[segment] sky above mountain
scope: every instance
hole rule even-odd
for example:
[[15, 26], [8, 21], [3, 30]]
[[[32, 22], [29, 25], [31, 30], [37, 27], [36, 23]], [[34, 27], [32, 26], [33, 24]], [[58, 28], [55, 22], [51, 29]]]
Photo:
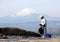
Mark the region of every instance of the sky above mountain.
[[0, 17], [9, 16], [21, 16], [28, 15], [25, 13], [29, 13], [28, 14], [33, 12], [37, 12], [38, 14], [38, 12], [43, 14], [46, 15], [53, 17], [60, 17], [60, 0], [0, 0]]

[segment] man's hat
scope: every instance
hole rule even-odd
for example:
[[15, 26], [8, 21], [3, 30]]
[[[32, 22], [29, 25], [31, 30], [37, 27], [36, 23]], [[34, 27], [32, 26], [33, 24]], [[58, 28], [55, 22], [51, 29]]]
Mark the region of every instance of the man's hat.
[[45, 16], [40, 15], [40, 19], [41, 18]]

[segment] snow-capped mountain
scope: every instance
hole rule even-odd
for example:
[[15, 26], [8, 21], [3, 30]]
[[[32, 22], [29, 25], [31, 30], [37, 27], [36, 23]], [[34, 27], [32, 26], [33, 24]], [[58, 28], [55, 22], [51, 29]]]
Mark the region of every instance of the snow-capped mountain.
[[35, 23], [35, 22], [39, 23], [40, 21], [40, 20], [39, 16], [42, 15], [45, 17], [48, 22], [55, 22], [53, 21], [57, 22], [60, 21], [59, 18], [51, 17], [47, 15], [42, 14], [30, 8], [26, 8], [24, 9], [23, 9], [19, 11], [15, 14], [11, 14], [7, 16], [1, 17], [0, 18], [0, 23]]

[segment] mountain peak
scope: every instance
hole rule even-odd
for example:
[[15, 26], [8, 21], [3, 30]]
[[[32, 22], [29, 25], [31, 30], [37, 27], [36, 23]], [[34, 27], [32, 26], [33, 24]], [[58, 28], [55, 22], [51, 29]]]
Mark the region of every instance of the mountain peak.
[[24, 16], [29, 15], [35, 13], [39, 13], [37, 11], [31, 8], [25, 8], [21, 10], [16, 13], [16, 16]]

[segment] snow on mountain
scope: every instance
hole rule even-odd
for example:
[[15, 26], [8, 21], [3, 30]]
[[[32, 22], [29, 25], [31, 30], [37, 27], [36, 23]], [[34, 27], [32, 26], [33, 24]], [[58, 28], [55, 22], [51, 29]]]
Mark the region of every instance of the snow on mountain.
[[23, 16], [30, 15], [32, 13], [36, 13], [38, 12], [30, 8], [24, 8], [26, 9], [22, 9], [22, 10], [17, 12], [16, 16]]

